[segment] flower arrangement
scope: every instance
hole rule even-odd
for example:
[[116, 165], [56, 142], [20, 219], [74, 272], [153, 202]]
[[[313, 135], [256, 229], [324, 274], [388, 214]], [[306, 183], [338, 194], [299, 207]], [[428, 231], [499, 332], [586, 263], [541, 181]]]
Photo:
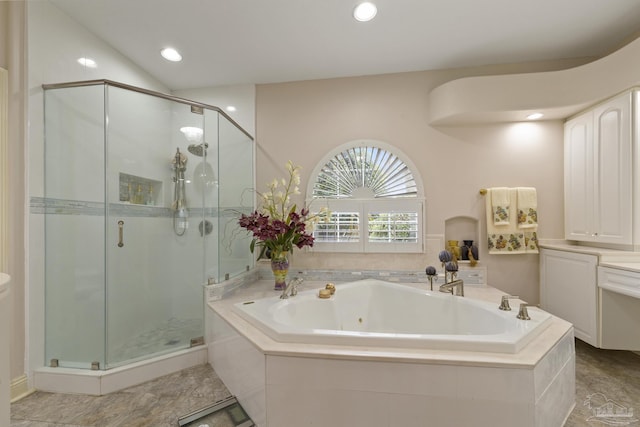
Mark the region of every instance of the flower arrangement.
[[257, 246], [262, 248], [257, 259], [263, 258], [268, 250], [271, 259], [276, 254], [292, 253], [294, 245], [300, 249], [306, 246], [312, 247], [314, 242], [312, 231], [315, 224], [318, 220], [318, 215], [310, 215], [308, 208], [303, 208], [298, 213], [296, 204], [291, 205], [291, 196], [300, 194], [299, 188], [300, 180], [300, 166], [296, 166], [289, 160], [286, 165], [288, 179], [283, 178], [279, 181], [275, 179], [267, 185], [268, 189], [265, 193], [258, 193], [262, 203], [261, 209], [255, 211], [249, 215], [242, 214], [239, 220], [239, 225], [254, 234], [250, 246], [252, 254]]

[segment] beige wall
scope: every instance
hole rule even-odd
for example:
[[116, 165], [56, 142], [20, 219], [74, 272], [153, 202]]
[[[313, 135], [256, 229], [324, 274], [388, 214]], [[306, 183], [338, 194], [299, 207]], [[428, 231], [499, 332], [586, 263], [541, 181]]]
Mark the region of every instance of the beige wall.
[[26, 94], [25, 84], [26, 72], [25, 3], [20, 1], [0, 2], [0, 65], [9, 71], [8, 87], [9, 91], [8, 130], [8, 174], [9, 202], [8, 220], [9, 224], [9, 248], [6, 272], [12, 276], [11, 352], [11, 378], [15, 379], [22, 376], [25, 371], [25, 250], [24, 242], [25, 232], [25, 168], [24, 145], [26, 130], [25, 110], [26, 106], [25, 98]]
[[[481, 227], [480, 234], [481, 264], [488, 267], [489, 284], [534, 302], [538, 302], [538, 255], [486, 255], [484, 224], [484, 198], [477, 193], [481, 187], [504, 186], [533, 186], [539, 190], [539, 235], [543, 238], [563, 238], [563, 134], [561, 121], [529, 123], [493, 124], [477, 126], [434, 128], [428, 124], [428, 93], [439, 84], [466, 73], [470, 75], [492, 71], [485, 68], [479, 70], [430, 71], [266, 85], [257, 86], [257, 185], [260, 192], [266, 182], [283, 175], [283, 165], [289, 159], [303, 167], [303, 188], [307, 185], [309, 175], [318, 162], [333, 148], [349, 141], [360, 139], [380, 140], [395, 146], [412, 160], [423, 180], [426, 200], [426, 236], [444, 236], [445, 220], [459, 216], [478, 218]], [[423, 269], [428, 265], [437, 265], [437, 251], [442, 248], [435, 247], [425, 254], [396, 255], [380, 254], [334, 254], [311, 252], [297, 252], [292, 259], [293, 268], [380, 269]]]

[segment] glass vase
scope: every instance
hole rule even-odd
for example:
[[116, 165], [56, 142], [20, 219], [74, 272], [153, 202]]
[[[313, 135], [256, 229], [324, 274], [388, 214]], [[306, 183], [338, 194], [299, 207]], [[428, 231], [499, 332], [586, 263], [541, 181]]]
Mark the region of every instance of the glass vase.
[[273, 251], [271, 254], [271, 268], [274, 275], [275, 282], [274, 289], [277, 290], [281, 290], [285, 289], [286, 285], [286, 281], [289, 268], [288, 251]]

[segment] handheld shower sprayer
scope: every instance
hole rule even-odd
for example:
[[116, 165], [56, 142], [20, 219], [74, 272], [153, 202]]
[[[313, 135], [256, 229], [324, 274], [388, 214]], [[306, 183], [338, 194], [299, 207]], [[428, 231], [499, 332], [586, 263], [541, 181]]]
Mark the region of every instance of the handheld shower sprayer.
[[179, 236], [184, 235], [188, 227], [188, 213], [186, 197], [185, 176], [187, 157], [177, 148], [176, 153], [172, 161], [172, 167], [175, 172], [173, 179], [175, 185], [174, 188], [174, 201], [172, 205], [173, 213], [173, 226], [175, 234]]

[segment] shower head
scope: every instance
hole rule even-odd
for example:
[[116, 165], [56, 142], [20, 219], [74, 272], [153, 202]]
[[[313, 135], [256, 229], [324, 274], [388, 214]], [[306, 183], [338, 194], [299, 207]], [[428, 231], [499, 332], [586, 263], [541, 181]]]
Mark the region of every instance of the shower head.
[[202, 157], [206, 154], [206, 150], [208, 149], [208, 143], [204, 142], [200, 144], [192, 144], [188, 146], [188, 151], [193, 154], [199, 157]]

